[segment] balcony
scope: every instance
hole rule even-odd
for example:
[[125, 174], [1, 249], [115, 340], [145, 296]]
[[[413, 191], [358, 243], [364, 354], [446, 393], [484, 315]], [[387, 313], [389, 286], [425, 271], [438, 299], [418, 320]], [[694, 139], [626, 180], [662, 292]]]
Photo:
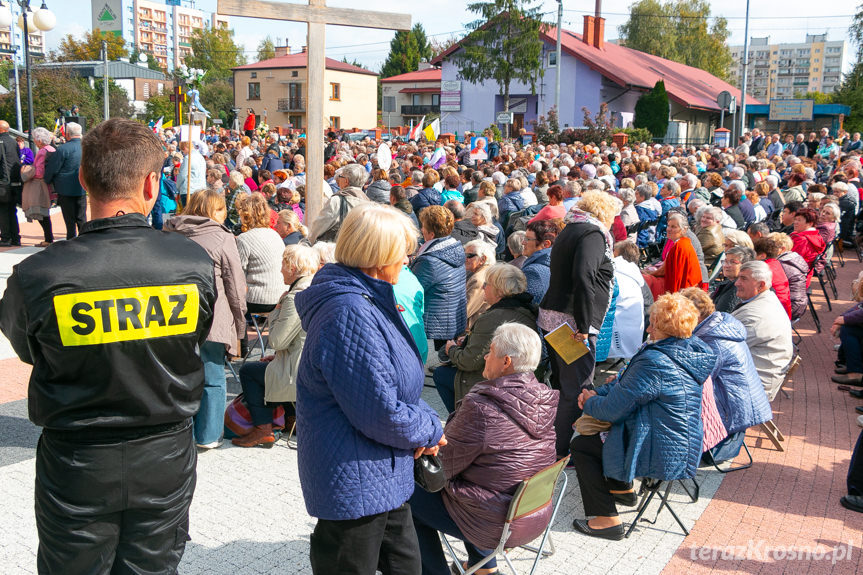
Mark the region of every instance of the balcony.
[[306, 98], [279, 98], [277, 105], [277, 111], [282, 112], [304, 112], [306, 108]]
[[440, 105], [401, 105], [401, 115], [406, 116], [419, 116], [431, 113], [440, 113]]

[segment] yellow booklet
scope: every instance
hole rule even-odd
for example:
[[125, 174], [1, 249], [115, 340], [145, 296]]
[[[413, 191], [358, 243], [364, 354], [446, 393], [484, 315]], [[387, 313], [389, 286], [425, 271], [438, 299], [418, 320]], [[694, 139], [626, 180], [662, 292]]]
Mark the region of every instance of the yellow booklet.
[[567, 365], [573, 362], [588, 353], [589, 350], [586, 344], [580, 340], [573, 337], [575, 332], [567, 322], [545, 335], [545, 339], [560, 357], [564, 360]]

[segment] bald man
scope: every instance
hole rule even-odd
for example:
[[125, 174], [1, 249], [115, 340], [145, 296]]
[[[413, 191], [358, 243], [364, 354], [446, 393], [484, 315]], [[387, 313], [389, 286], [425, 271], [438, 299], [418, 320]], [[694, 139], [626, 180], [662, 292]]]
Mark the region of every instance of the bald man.
[[18, 147], [16, 139], [8, 133], [10, 128], [9, 123], [0, 119], [0, 173], [0, 247], [21, 246], [21, 241], [17, 215], [17, 205], [21, 200], [20, 160]]

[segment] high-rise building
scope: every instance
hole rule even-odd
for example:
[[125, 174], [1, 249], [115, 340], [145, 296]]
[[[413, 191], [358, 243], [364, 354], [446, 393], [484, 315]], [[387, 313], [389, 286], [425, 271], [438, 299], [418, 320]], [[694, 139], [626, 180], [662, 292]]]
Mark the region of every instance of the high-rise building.
[[212, 13], [207, 13], [194, 8], [194, 2], [182, 2], [174, 0], [91, 0], [92, 18], [92, 28], [112, 32], [124, 38], [130, 49], [136, 45], [142, 52], [151, 53], [163, 67], [170, 71], [182, 64], [184, 58], [191, 50], [189, 41], [194, 31], [208, 27], [228, 27], [229, 23], [227, 17]]
[[[842, 74], [850, 69], [850, 61], [847, 44], [844, 40], [828, 41], [826, 34], [814, 35], [807, 34], [805, 43], [770, 44], [769, 37], [750, 38], [748, 57], [749, 65], [747, 80], [747, 92], [765, 103], [771, 99], [790, 99], [808, 92], [832, 93], [841, 85]], [[734, 63], [732, 84], [738, 85], [742, 82], [744, 46], [732, 46], [731, 51]]]
[[[22, 32], [13, 21], [12, 27], [0, 28], [0, 59], [7, 60], [12, 60], [14, 57], [18, 63], [23, 65], [23, 30]], [[30, 50], [31, 58], [42, 58], [45, 54], [45, 32], [38, 30], [28, 30], [29, 34]], [[13, 44], [11, 35], [14, 31], [14, 44], [17, 49], [13, 49]], [[17, 52], [17, 58], [14, 56]]]

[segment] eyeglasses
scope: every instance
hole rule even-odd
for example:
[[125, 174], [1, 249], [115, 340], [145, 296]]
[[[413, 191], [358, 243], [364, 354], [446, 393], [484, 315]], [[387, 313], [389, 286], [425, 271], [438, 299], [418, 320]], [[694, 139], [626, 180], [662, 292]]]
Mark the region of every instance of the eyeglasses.
[[466, 259], [470, 259], [474, 258], [478, 256], [479, 255], [475, 253], [465, 254]]
[[533, 238], [525, 237], [522, 239], [522, 243], [534, 242], [538, 242], [539, 241], [537, 238]]

